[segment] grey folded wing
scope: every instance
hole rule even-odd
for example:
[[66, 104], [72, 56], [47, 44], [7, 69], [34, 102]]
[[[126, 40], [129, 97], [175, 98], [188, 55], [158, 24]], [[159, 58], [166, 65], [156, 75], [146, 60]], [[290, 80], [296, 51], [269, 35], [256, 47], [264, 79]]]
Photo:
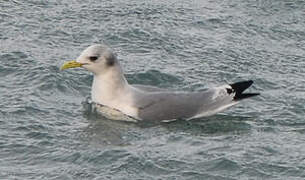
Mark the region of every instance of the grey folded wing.
[[148, 85], [144, 85], [136, 84], [132, 86], [143, 91], [150, 92], [158, 92], [165, 91], [169, 91], [169, 90], [153, 86]]
[[180, 118], [184, 119], [188, 119], [195, 116], [202, 111], [207, 110], [211, 107], [216, 103], [217, 99], [214, 98], [215, 90], [205, 90], [207, 91], [199, 92], [186, 93], [176, 92], [164, 92], [150, 93], [141, 99], [137, 101], [139, 112], [139, 118], [146, 120], [167, 120], [180, 119]]

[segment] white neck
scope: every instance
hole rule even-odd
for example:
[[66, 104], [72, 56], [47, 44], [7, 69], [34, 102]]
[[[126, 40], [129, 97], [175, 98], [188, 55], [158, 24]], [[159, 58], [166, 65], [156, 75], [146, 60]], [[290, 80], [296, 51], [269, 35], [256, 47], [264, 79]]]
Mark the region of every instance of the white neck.
[[91, 95], [94, 102], [108, 106], [111, 106], [111, 102], [115, 101], [120, 95], [124, 94], [124, 92], [128, 86], [129, 86], [127, 81], [124, 76], [124, 75], [120, 66], [114, 66], [107, 70], [107, 71], [100, 74], [95, 74], [94, 77], [92, 87]]
[[138, 118], [138, 111], [136, 107], [134, 107], [133, 96], [136, 90], [130, 85], [128, 83], [124, 76], [123, 72], [120, 66], [116, 65], [116, 66], [112, 67], [105, 72], [99, 75], [95, 74], [92, 86], [91, 95], [93, 102], [113, 108], [119, 110], [125, 114], [133, 117]]

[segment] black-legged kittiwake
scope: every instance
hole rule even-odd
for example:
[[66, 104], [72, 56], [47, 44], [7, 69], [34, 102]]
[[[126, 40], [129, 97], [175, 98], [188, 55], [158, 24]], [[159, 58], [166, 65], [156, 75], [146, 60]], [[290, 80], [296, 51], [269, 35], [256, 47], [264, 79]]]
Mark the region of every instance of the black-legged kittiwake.
[[190, 119], [213, 115], [231, 106], [237, 104], [240, 100], [257, 95], [260, 93], [243, 93], [247, 88], [251, 86], [253, 82], [252, 80], [229, 84], [196, 92], [179, 92], [161, 89], [156, 87], [139, 85], [132, 85], [128, 83], [124, 75], [123, 70], [116, 56], [108, 46], [104, 45], [92, 45], [83, 51], [76, 61], [69, 61], [63, 64], [62, 69], [82, 67], [93, 73], [94, 77], [91, 92], [92, 101], [96, 103], [119, 111], [128, 116], [138, 120], [168, 121], [178, 119]]

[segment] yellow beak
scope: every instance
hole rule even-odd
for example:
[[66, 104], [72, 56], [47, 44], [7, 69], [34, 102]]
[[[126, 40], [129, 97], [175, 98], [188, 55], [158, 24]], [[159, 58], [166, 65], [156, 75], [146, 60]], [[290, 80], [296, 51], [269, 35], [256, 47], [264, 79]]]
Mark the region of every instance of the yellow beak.
[[81, 63], [77, 62], [74, 60], [70, 61], [68, 61], [63, 64], [60, 69], [63, 70], [70, 68], [82, 67], [81, 66], [83, 65]]

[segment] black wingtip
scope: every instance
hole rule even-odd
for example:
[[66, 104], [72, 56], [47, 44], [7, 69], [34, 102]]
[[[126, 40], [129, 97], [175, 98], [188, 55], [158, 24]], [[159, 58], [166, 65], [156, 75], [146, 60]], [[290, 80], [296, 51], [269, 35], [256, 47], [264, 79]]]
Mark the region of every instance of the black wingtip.
[[247, 98], [255, 96], [260, 95], [260, 93], [244, 93], [243, 95], [243, 92], [253, 84], [253, 81], [251, 80], [247, 81], [245, 81], [234, 83], [235, 84], [230, 84], [231, 88], [232, 86], [232, 91], [235, 92], [234, 100], [237, 101]]
[[230, 85], [235, 92], [239, 94], [241, 94], [243, 92], [253, 84], [253, 81], [251, 80], [247, 81], [243, 81], [232, 84], [230, 84]]
[[245, 93], [243, 94], [235, 95], [234, 98], [235, 101], [238, 101], [243, 99], [248, 98], [255, 96], [260, 95], [260, 93]]

